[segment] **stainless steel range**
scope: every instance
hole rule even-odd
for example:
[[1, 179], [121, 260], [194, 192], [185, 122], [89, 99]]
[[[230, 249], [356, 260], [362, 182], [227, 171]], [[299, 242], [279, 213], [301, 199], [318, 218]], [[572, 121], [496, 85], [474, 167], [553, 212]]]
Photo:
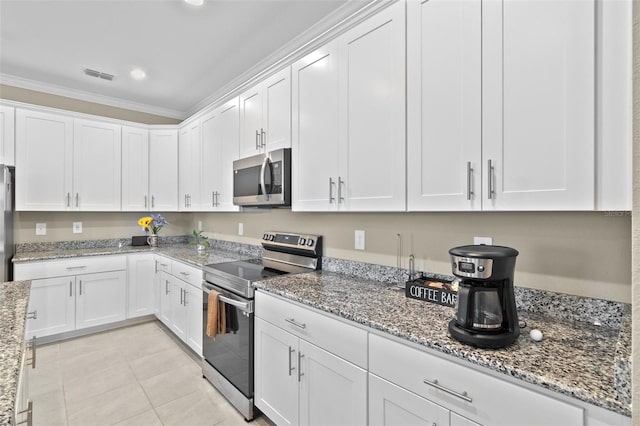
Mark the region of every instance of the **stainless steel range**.
[[[263, 254], [261, 258], [207, 265], [203, 267], [204, 280], [203, 285], [203, 374], [236, 408], [248, 420], [253, 419], [254, 413], [253, 397], [254, 393], [254, 293], [253, 282], [284, 274], [301, 273], [321, 269], [322, 251], [322, 236], [282, 232], [266, 232], [262, 237]], [[207, 332], [207, 324], [209, 317], [209, 296], [212, 291], [217, 297], [219, 306], [210, 307], [215, 310], [224, 308], [225, 316], [225, 328], [212, 338]]]

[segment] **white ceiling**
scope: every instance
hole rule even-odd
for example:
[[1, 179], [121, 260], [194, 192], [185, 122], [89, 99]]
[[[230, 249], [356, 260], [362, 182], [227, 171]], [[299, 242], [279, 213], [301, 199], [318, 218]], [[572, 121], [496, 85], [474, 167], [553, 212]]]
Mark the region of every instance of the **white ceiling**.
[[[7, 84], [178, 118], [184, 118], [204, 106], [207, 101], [220, 95], [235, 81], [251, 72], [255, 73], [265, 66], [283, 46], [300, 45], [366, 4], [371, 0], [205, 0], [204, 6], [198, 8], [179, 0], [0, 0], [0, 83]], [[117, 76], [112, 82], [87, 76], [82, 72], [86, 67]], [[135, 82], [128, 74], [133, 67], [141, 67], [147, 72], [147, 79]]]

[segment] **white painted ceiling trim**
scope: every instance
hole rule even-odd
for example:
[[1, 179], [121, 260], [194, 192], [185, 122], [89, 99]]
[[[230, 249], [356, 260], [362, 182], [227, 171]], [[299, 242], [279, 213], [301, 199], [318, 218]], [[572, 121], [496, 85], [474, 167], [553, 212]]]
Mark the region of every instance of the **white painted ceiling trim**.
[[356, 3], [347, 3], [314, 25], [282, 47], [204, 99], [187, 112], [188, 117], [204, 112], [211, 107], [222, 103], [250, 88], [272, 74], [293, 63], [339, 35], [351, 27], [399, 0], [372, 0], [364, 6]]
[[168, 109], [150, 105], [138, 103], [127, 100], [106, 96], [61, 86], [28, 79], [3, 73], [0, 73], [0, 84], [3, 84], [65, 97], [126, 109], [182, 120], [188, 116], [187, 112]]

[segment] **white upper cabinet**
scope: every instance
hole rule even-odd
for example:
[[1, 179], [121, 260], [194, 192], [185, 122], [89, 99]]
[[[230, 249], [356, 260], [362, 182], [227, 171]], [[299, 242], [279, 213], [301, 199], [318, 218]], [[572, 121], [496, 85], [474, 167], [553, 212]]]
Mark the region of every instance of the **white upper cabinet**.
[[55, 114], [18, 109], [16, 113], [16, 210], [57, 211], [71, 210], [72, 202], [73, 119], [69, 117]]
[[281, 148], [291, 147], [291, 70], [288, 66], [240, 95], [240, 157], [245, 157]]
[[121, 125], [97, 122], [80, 119], [74, 119], [73, 168], [73, 209], [87, 211], [121, 211]]
[[404, 211], [406, 207], [406, 180], [405, 87], [405, 2], [398, 2], [347, 32], [339, 38], [339, 65], [340, 125], [341, 140], [339, 161], [340, 171], [338, 179], [338, 202], [350, 211]]
[[174, 129], [157, 129], [150, 131], [149, 138], [149, 181], [150, 209], [154, 211], [177, 211], [178, 207], [178, 131]]
[[145, 128], [122, 126], [122, 211], [147, 211], [150, 205], [149, 192], [149, 131]]
[[409, 130], [408, 167], [408, 210], [589, 210], [594, 208], [594, 57], [594, 0], [543, 2], [507, 0], [486, 0], [479, 2], [433, 0], [409, 3], [408, 126]]
[[189, 211], [198, 210], [200, 206], [200, 185], [201, 167], [200, 144], [200, 120], [195, 120], [180, 128], [179, 135], [179, 202], [178, 206], [180, 211]]
[[239, 99], [236, 97], [201, 118], [202, 185], [201, 200], [201, 210], [208, 211], [238, 211], [240, 207], [233, 205], [233, 161], [238, 158], [239, 150]]
[[298, 211], [405, 211], [405, 156], [406, 152], [405, 121], [405, 42], [404, 3], [400, 2], [388, 8], [292, 65], [293, 99], [292, 145], [293, 149], [293, 194], [292, 209]]
[[408, 144], [407, 166], [408, 210], [481, 210], [481, 150], [482, 146], [481, 99], [481, 2], [458, 0], [429, 0], [407, 2], [408, 56], [407, 60]]
[[12, 166], [15, 165], [15, 155], [14, 151], [15, 147], [15, 109], [12, 107], [0, 105], [0, 164]]
[[339, 115], [337, 42], [333, 41], [302, 59], [292, 65], [292, 83], [293, 87], [292, 108], [293, 112], [292, 127], [292, 208], [295, 211], [329, 211], [337, 209], [337, 192], [339, 141]]
[[483, 49], [483, 172], [485, 187], [483, 202], [483, 210], [590, 210], [594, 208], [594, 128], [595, 0], [566, 0], [549, 2], [504, 0], [484, 0], [483, 6]]

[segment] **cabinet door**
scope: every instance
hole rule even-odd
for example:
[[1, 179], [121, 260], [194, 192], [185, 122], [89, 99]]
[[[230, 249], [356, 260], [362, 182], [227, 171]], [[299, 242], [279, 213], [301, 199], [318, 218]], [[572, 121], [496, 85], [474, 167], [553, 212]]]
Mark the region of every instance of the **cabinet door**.
[[155, 313], [154, 312], [154, 289], [155, 267], [155, 256], [152, 254], [134, 254], [127, 257], [128, 297], [127, 318], [131, 318]]
[[254, 356], [255, 374], [254, 378], [255, 394], [255, 404], [270, 420], [279, 425], [298, 425], [298, 371], [299, 365], [298, 338], [283, 330], [261, 319], [255, 317], [255, 341]]
[[177, 211], [178, 207], [178, 139], [177, 130], [154, 130], [150, 131], [149, 156], [149, 191], [151, 199], [150, 209], [156, 211]]
[[200, 122], [197, 120], [180, 129], [179, 143], [179, 211], [191, 211], [198, 210], [199, 206], [200, 192], [200, 165], [201, 161], [200, 154]]
[[78, 329], [110, 323], [126, 319], [126, 271], [116, 271], [112, 272], [77, 275], [76, 280], [76, 328]]
[[201, 118], [202, 152], [202, 181], [201, 204], [202, 210], [215, 211], [238, 211], [238, 206], [233, 206], [233, 161], [238, 158], [239, 146], [239, 105], [238, 97], [234, 99]]
[[73, 120], [68, 117], [53, 114], [36, 112], [18, 109], [16, 113], [16, 210], [62, 211], [71, 209], [72, 186], [73, 134]]
[[121, 207], [121, 126], [117, 125], [86, 120], [74, 119], [73, 168], [73, 206], [74, 210], [91, 211], [119, 211]]
[[169, 286], [171, 294], [172, 311], [171, 312], [171, 329], [175, 335], [185, 342], [187, 341], [187, 335], [188, 321], [187, 310], [185, 306], [185, 290], [189, 284], [176, 278], [172, 277], [169, 283]]
[[451, 412], [450, 415], [450, 426], [481, 426], [481, 425], [468, 419], [457, 414], [458, 413]]
[[12, 107], [0, 105], [0, 164], [3, 164], [11, 166], [15, 165], [15, 109]]
[[363, 425], [367, 423], [367, 371], [348, 362], [301, 339], [299, 345], [301, 358], [298, 366], [300, 381], [299, 401], [300, 425], [336, 425], [340, 424]]
[[262, 142], [266, 151], [270, 151], [281, 148], [287, 148], [291, 147], [291, 68], [287, 67], [274, 75], [266, 79], [263, 83], [263, 111], [262, 126], [265, 132], [264, 139]]
[[549, 2], [502, 0], [487, 0], [482, 4], [483, 22], [482, 46], [483, 56], [483, 125], [484, 185], [483, 210], [589, 210], [594, 208], [594, 59], [595, 51], [594, 20], [595, 0], [565, 0]]
[[338, 205], [338, 167], [339, 133], [337, 43], [334, 41], [313, 52], [292, 65], [292, 84], [293, 88], [292, 107], [293, 112], [292, 127], [292, 211], [327, 211], [336, 210]]
[[172, 281], [172, 277], [168, 274], [164, 272], [158, 272], [159, 281], [158, 285], [159, 293], [159, 318], [167, 327], [171, 328], [174, 307], [173, 306], [173, 294], [176, 290], [173, 286]]
[[390, 426], [407, 425], [416, 426], [449, 425], [449, 410], [435, 404], [373, 374], [369, 374], [369, 426]]
[[480, 210], [482, 201], [481, 186], [481, 149], [482, 145], [481, 76], [481, 3], [462, 0], [407, 1], [407, 64], [408, 140], [407, 171], [408, 211], [458, 210]]
[[343, 197], [346, 209], [352, 211], [404, 211], [406, 207], [406, 190], [405, 71], [405, 2], [398, 2], [339, 37], [340, 91], [340, 116], [346, 118], [341, 122], [340, 168], [338, 191]]
[[28, 312], [36, 311], [36, 318], [27, 320], [27, 338], [40, 337], [71, 331], [75, 329], [75, 277], [62, 277], [32, 280]]
[[149, 131], [146, 129], [133, 127], [123, 126], [122, 131], [122, 211], [149, 211]]
[[264, 140], [262, 121], [262, 85], [257, 85], [241, 95], [239, 100], [240, 104], [240, 158], [258, 154], [262, 149], [262, 140]]
[[187, 319], [187, 324], [186, 343], [200, 356], [202, 356], [203, 332], [203, 294], [202, 290], [191, 285], [184, 285], [184, 307], [186, 311]]

